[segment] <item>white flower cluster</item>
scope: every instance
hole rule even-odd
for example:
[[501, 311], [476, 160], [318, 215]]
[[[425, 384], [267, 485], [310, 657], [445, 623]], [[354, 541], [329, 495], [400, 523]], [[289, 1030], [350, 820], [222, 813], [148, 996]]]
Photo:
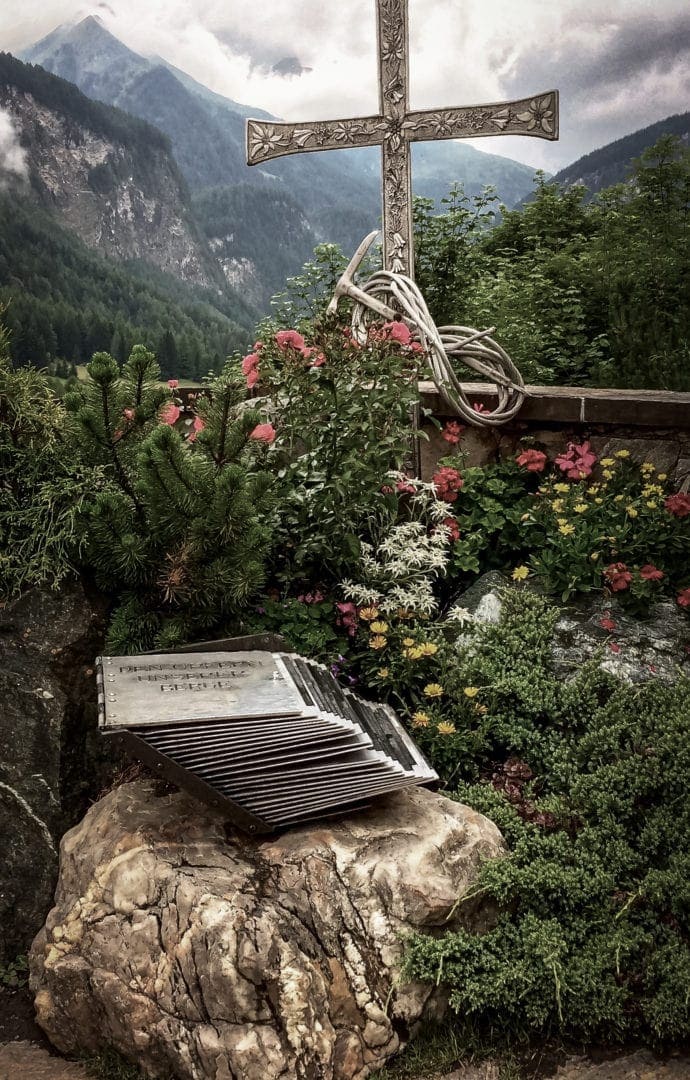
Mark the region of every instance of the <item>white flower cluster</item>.
[[392, 614], [401, 608], [419, 615], [430, 615], [437, 609], [437, 601], [433, 594], [433, 580], [445, 573], [449, 552], [450, 531], [441, 523], [448, 513], [448, 507], [437, 498], [433, 485], [414, 480], [409, 480], [401, 474], [390, 474], [395, 481], [402, 480], [416, 490], [410, 499], [410, 507], [415, 516], [425, 518], [432, 528], [418, 519], [394, 525], [375, 551], [372, 545], [365, 543], [361, 545], [361, 582], [345, 581], [340, 584], [346, 597], [360, 605], [376, 605], [383, 614]]

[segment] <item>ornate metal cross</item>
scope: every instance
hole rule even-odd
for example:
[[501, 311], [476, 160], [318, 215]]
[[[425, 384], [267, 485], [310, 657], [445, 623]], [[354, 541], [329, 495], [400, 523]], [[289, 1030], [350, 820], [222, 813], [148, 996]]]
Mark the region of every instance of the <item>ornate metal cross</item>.
[[380, 114], [375, 116], [331, 121], [288, 123], [247, 120], [247, 159], [249, 166], [295, 153], [375, 145], [382, 146], [383, 180], [383, 257], [385, 269], [410, 275], [413, 271], [410, 142], [513, 134], [533, 136], [553, 140], [558, 138], [558, 91], [550, 91], [520, 100], [486, 105], [418, 111], [409, 111], [408, 0], [377, 0], [377, 18]]

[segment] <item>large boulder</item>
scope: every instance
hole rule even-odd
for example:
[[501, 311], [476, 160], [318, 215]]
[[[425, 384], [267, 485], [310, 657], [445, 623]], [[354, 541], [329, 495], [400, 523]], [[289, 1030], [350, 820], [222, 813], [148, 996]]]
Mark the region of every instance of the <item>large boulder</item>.
[[170, 793], [154, 780], [121, 785], [91, 808], [80, 825], [63, 837], [56, 904], [31, 951], [31, 972], [38, 1020], [53, 1044], [64, 1053], [95, 1052], [109, 1045], [153, 1076], [186, 1080], [294, 1080], [361, 1080], [399, 1049], [423, 1017], [440, 1017], [446, 1001], [433, 986], [398, 981], [404, 936], [409, 933], [469, 925], [480, 930], [490, 925], [494, 914], [478, 898], [457, 906], [457, 900], [471, 888], [481, 863], [504, 852], [500, 833], [490, 821], [464, 806], [426, 790], [415, 789], [389, 796], [357, 815], [299, 828], [272, 838], [248, 839], [229, 830], [222, 817], [181, 793]]
[[66, 784], [71, 777], [77, 788], [93, 775], [85, 769], [82, 734], [86, 726], [97, 729], [93, 672], [90, 668], [98, 640], [98, 619], [81, 586], [75, 584], [56, 592], [33, 590], [0, 610], [0, 964], [26, 951], [50, 908], [57, 875], [59, 839], [66, 825]]

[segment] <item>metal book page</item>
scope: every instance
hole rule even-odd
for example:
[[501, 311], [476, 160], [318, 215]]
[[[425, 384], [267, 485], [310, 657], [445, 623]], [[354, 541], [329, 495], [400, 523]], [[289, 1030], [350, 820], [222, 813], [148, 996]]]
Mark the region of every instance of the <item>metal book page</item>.
[[167, 724], [194, 720], [307, 715], [316, 711], [308, 709], [283, 664], [278, 664], [270, 651], [233, 652], [179, 653], [123, 657], [104, 656], [98, 660], [102, 670], [103, 726], [108, 729]]

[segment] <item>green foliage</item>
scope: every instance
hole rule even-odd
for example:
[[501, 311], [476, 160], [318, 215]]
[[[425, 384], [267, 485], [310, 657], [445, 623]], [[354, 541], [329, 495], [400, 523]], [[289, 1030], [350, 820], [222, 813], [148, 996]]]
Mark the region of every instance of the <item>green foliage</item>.
[[349, 261], [338, 246], [333, 244], [322, 244], [315, 247], [313, 258], [303, 266], [301, 274], [288, 278], [285, 290], [274, 297], [271, 302], [275, 310], [272, 317], [277, 326], [286, 328], [301, 327], [307, 322], [323, 317], [326, 308], [333, 294], [337, 283]]
[[[514, 592], [506, 595], [502, 625], [476, 630], [445, 671], [445, 693], [431, 726], [417, 728], [421, 740], [459, 799], [498, 822], [510, 847], [509, 856], [484, 865], [476, 889], [499, 904], [498, 926], [481, 936], [456, 928], [435, 937], [415, 936], [408, 944], [405, 974], [448, 987], [453, 1007], [477, 1030], [514, 1038], [539, 1034], [615, 1042], [638, 1037], [666, 1043], [686, 1037], [690, 1021], [687, 876], [690, 819], [685, 792], [689, 760], [690, 686], [683, 678], [671, 686], [654, 679], [636, 688], [619, 682], [593, 664], [578, 668], [570, 681], [560, 681], [550, 670], [549, 639], [554, 615], [540, 598]], [[440, 715], [461, 734], [474, 731], [471, 742], [437, 734]]]
[[12, 991], [20, 989], [27, 985], [29, 972], [28, 957], [24, 955], [20, 955], [14, 960], [9, 962], [0, 964], [0, 988], [4, 988]]
[[79, 549], [77, 522], [81, 510], [98, 480], [98, 470], [78, 464], [69, 442], [64, 408], [56, 401], [49, 382], [37, 372], [27, 369], [14, 370], [9, 363], [8, 334], [0, 327], [0, 519], [0, 594], [5, 598], [17, 595], [23, 588], [46, 585], [54, 588], [75, 570]]
[[416, 201], [415, 218], [417, 258], [416, 274], [436, 322], [485, 327], [491, 325], [528, 382], [650, 387], [683, 390], [690, 386], [690, 303], [686, 286], [689, 269], [690, 227], [687, 210], [690, 187], [690, 152], [674, 136], [665, 136], [635, 162], [629, 182], [610, 189], [589, 202], [584, 186], [562, 187], [539, 176], [533, 201], [514, 210], [501, 206], [502, 221], [487, 231], [492, 196], [471, 200], [453, 188], [446, 212], [435, 218], [427, 201]]
[[389, 337], [387, 332], [372, 332], [366, 345], [359, 347], [340, 324], [327, 320], [310, 323], [306, 341], [297, 334], [297, 346], [279, 344], [273, 327], [263, 326], [260, 360], [261, 386], [269, 396], [278, 435], [274, 458], [278, 481], [279, 513], [274, 524], [276, 548], [281, 554], [277, 580], [303, 586], [337, 583], [358, 560], [361, 541], [368, 539], [381, 517], [389, 517], [397, 503], [382, 491], [388, 469], [401, 466], [412, 437], [411, 408], [418, 399], [419, 355]]
[[80, 1063], [95, 1080], [144, 1080], [144, 1075], [136, 1066], [129, 1064], [114, 1048], [109, 1048], [96, 1055], [84, 1058]]
[[[256, 313], [237, 297], [190, 286], [143, 263], [116, 265], [86, 248], [74, 235], [57, 225], [47, 214], [10, 191], [0, 192], [0, 304], [6, 305], [5, 321], [11, 334], [14, 365], [42, 367], [56, 360], [83, 365], [95, 351], [111, 350], [122, 363], [137, 342], [157, 351], [167, 333], [174, 339], [176, 360], [174, 369], [164, 365], [164, 375], [200, 380], [210, 370], [219, 371], [228, 354], [246, 344]], [[164, 355], [163, 365], [171, 361]]]
[[289, 650], [300, 652], [316, 660], [328, 661], [339, 648], [346, 648], [336, 628], [337, 611], [333, 600], [324, 598], [321, 593], [301, 595], [295, 598], [280, 599], [276, 596], [270, 596], [262, 601], [254, 617], [248, 620], [247, 627], [248, 632], [271, 632], [283, 637]]
[[264, 580], [264, 563], [271, 539], [265, 527], [271, 478], [260, 465], [264, 453], [250, 437], [261, 416], [256, 410], [236, 411], [241, 389], [230, 376], [220, 376], [212, 385], [213, 396], [199, 404], [199, 432], [185, 440], [173, 425], [180, 412], [168, 389], [159, 386], [160, 371], [153, 355], [139, 345], [122, 368], [107, 353], [96, 353], [88, 369], [90, 380], [65, 399], [76, 426], [83, 457], [103, 469], [104, 482], [83, 511], [84, 561], [95, 570], [98, 585], [119, 597], [109, 632], [108, 647], [114, 652], [134, 652], [155, 646], [174, 647], [195, 634], [208, 634], [243, 612]]

